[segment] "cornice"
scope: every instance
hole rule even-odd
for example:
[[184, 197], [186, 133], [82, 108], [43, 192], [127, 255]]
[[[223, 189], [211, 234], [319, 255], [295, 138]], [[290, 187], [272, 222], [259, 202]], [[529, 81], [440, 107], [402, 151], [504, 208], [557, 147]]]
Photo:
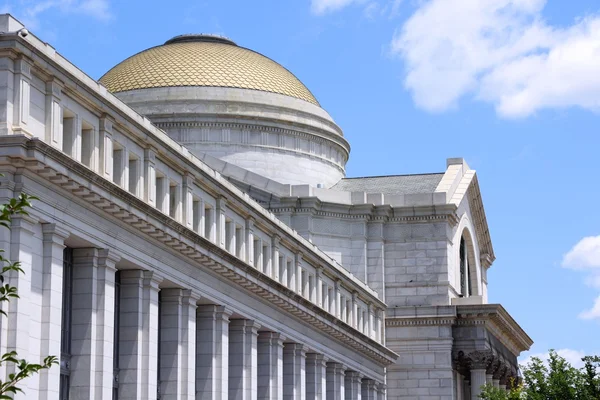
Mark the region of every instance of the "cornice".
[[[279, 283], [156, 209], [59, 151], [36, 139], [30, 140], [22, 136], [14, 136], [2, 141], [4, 145], [8, 144], [26, 146], [27, 157], [19, 151], [14, 152], [14, 157], [5, 154], [0, 159], [0, 164], [21, 168], [75, 195], [81, 200], [115, 218], [139, 230], [140, 233], [160, 242], [201, 265], [212, 270], [221, 276], [237, 284], [241, 287], [326, 333], [378, 363], [383, 366], [392, 364], [397, 357], [395, 353]], [[48, 165], [48, 159], [52, 159], [76, 174], [77, 178], [70, 177]], [[128, 205], [127, 210], [114, 200], [119, 200]], [[107, 192], [109, 196], [102, 195], [98, 189], [94, 190], [94, 186]]]

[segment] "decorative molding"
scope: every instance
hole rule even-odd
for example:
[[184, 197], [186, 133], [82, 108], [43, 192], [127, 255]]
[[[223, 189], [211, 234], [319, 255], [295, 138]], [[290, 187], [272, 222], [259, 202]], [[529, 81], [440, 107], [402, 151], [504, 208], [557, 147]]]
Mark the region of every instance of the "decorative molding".
[[[131, 226], [137, 229], [140, 233], [155, 239], [199, 264], [210, 269], [252, 293], [331, 336], [383, 366], [392, 364], [397, 357], [395, 353], [311, 302], [188, 228], [121, 188], [56, 149], [37, 139], [13, 136], [3, 138], [4, 148], [8, 145], [26, 146], [26, 155], [16, 150], [13, 156], [4, 155], [0, 160], [2, 164], [27, 170], [36, 176], [74, 194], [80, 199]], [[54, 159], [85, 181], [80, 182], [47, 165], [47, 159]], [[111, 196], [105, 197], [93, 190], [94, 186], [107, 191]], [[120, 199], [130, 206], [126, 210], [113, 200]], [[36, 151], [42, 152], [40, 159], [35, 159]], [[157, 220], [158, 224], [148, 223], [149, 219]]]

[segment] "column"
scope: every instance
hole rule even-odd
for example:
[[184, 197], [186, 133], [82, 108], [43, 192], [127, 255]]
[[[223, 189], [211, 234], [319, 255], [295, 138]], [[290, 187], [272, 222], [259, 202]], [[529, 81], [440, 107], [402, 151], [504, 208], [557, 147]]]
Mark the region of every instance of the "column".
[[158, 288], [161, 278], [151, 271], [133, 270], [124, 270], [120, 272], [121, 277], [119, 329], [119, 400], [144, 400], [157, 398], [157, 357], [158, 335]]
[[362, 381], [363, 375], [356, 371], [346, 371], [345, 376], [345, 400], [361, 400], [362, 390]]
[[31, 76], [31, 61], [22, 56], [14, 61], [14, 79], [13, 122], [13, 134], [31, 133], [27, 131], [27, 125], [29, 121], [30, 113], [30, 98]]
[[377, 400], [385, 400], [386, 385], [382, 383], [377, 382], [376, 385], [376, 396]]
[[306, 352], [307, 348], [302, 344], [296, 343], [285, 343], [283, 351], [283, 395], [286, 400], [305, 400], [306, 374], [305, 375], [306, 367]]
[[216, 235], [217, 239], [216, 243], [220, 248], [225, 248], [226, 240], [226, 217], [225, 215], [227, 204], [226, 198], [221, 197], [216, 200]]
[[45, 105], [45, 142], [55, 148], [62, 150], [62, 111], [61, 106], [62, 84], [54, 76], [48, 81], [46, 82]]
[[258, 336], [257, 351], [258, 355], [257, 388], [257, 396], [258, 400], [278, 400], [283, 398], [283, 381], [284, 377], [283, 362], [283, 351], [284, 347], [283, 342], [284, 338], [281, 334], [273, 332], [260, 332]]
[[280, 282], [279, 269], [279, 244], [280, 240], [279, 236], [275, 235], [272, 237], [271, 250], [271, 266], [272, 272], [271, 277], [276, 281]]
[[[43, 278], [41, 336], [41, 347], [40, 352], [43, 357], [50, 355], [61, 355], [61, 333], [62, 299], [63, 259], [64, 240], [69, 236], [68, 232], [60, 228], [55, 224], [42, 224], [43, 242]], [[40, 400], [57, 398], [59, 393], [59, 382], [60, 368], [57, 366], [52, 368], [40, 371]]]
[[376, 385], [377, 385], [376, 381], [375, 381], [371, 379], [363, 379], [362, 381], [361, 392], [361, 396], [362, 400], [376, 400]]
[[154, 207], [156, 206], [156, 183], [155, 152], [150, 148], [144, 149], [144, 167], [143, 180], [142, 187], [144, 188], [143, 192], [143, 199], [150, 205]]
[[457, 400], [469, 400], [464, 397], [464, 376], [457, 371], [453, 374], [455, 375], [456, 387], [456, 396]]
[[229, 318], [232, 312], [224, 307], [215, 305], [200, 305], [196, 311], [196, 399], [203, 400], [228, 400], [229, 355]]
[[344, 389], [345, 379], [345, 368], [342, 364], [333, 362], [328, 362], [326, 372], [326, 400], [345, 400], [345, 393]]
[[[181, 220], [182, 224], [188, 228], [196, 231], [199, 228], [193, 226], [193, 219], [194, 215], [193, 204], [193, 187], [194, 177], [187, 171], [182, 178], [182, 216]], [[201, 210], [196, 210], [199, 212]]]
[[256, 268], [259, 267], [254, 265], [254, 253], [257, 249], [254, 249], [254, 219], [250, 216], [246, 221], [246, 228], [245, 232], [246, 236], [246, 245], [245, 249], [246, 253], [245, 258], [246, 256], [246, 262], [250, 265]]
[[480, 365], [476, 365], [471, 368], [470, 372], [471, 392], [471, 400], [478, 400], [481, 393], [481, 387], [486, 384], [486, 368]]
[[367, 335], [369, 338], [373, 338], [373, 330], [374, 326], [373, 319], [373, 308], [371, 303], [368, 303], [367, 314], [367, 319], [368, 319], [367, 323], [368, 327], [367, 331]]
[[326, 396], [327, 375], [326, 371], [328, 358], [322, 354], [312, 353], [308, 353], [306, 356], [306, 400], [325, 400]]
[[295, 256], [296, 273], [295, 274], [296, 280], [295, 278], [296, 284], [296, 292], [301, 295], [303, 295], [302, 274], [302, 269], [301, 265], [302, 261], [302, 255], [298, 252]]
[[115, 264], [119, 257], [112, 257], [107, 250], [100, 250], [93, 248], [74, 249], [73, 255], [72, 344], [70, 398], [108, 399], [112, 398], [113, 364], [114, 306]]
[[338, 318], [342, 317], [341, 316], [341, 294], [340, 287], [341, 283], [339, 279], [338, 278], [335, 282], [335, 313], [334, 315]]
[[198, 301], [201, 297], [190, 290], [183, 290], [182, 303], [182, 329], [181, 334], [182, 357], [181, 400], [192, 400], [196, 398], [196, 382], [195, 378], [196, 370], [196, 318], [197, 314], [196, 310]]
[[323, 301], [322, 284], [322, 280], [321, 276], [322, 272], [322, 267], [317, 267], [316, 270], [315, 280], [316, 290], [316, 303], [319, 307], [323, 307]]
[[359, 329], [358, 322], [358, 307], [357, 298], [358, 294], [355, 290], [352, 294], [352, 322], [351, 326], [355, 328], [355, 329]]
[[100, 144], [99, 163], [99, 174], [109, 181], [113, 181], [113, 143], [112, 139], [113, 129], [113, 121], [108, 116], [104, 115], [100, 120], [99, 140]]
[[[96, 369], [98, 378], [96, 382], [96, 399], [111, 400], [112, 396], [114, 375], [114, 334], [115, 286], [116, 263], [120, 260], [120, 256], [107, 249], [100, 249], [98, 253], [97, 310], [96, 309], [98, 327], [97, 332], [96, 352], [97, 350]], [[75, 270], [78, 265], [74, 265]]]
[[471, 395], [470, 382], [470, 378], [464, 377], [463, 384], [463, 395], [464, 393], [463, 399], [466, 400], [471, 400]]
[[229, 350], [229, 400], [257, 400], [257, 341], [259, 324], [252, 320], [239, 319], [230, 321]]
[[176, 288], [165, 288], [160, 291], [160, 345], [160, 396], [161, 400], [173, 400], [180, 399], [182, 386], [182, 348], [181, 344], [183, 319], [183, 293], [182, 289]]

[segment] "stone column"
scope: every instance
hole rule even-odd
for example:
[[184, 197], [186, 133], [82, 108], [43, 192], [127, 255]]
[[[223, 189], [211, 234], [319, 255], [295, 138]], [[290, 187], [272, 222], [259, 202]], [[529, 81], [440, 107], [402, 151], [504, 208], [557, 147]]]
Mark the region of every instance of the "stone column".
[[225, 249], [226, 241], [226, 217], [225, 215], [227, 204], [226, 198], [221, 197], [217, 199], [216, 206], [216, 238], [217, 236], [216, 244], [220, 247]]
[[464, 394], [463, 399], [466, 400], [471, 400], [470, 380], [465, 377], [463, 383], [463, 392]]
[[340, 291], [341, 282], [338, 278], [335, 282], [335, 288], [334, 292], [335, 300], [335, 312], [333, 313], [337, 318], [341, 318], [341, 289]]
[[493, 375], [491, 374], [486, 373], [486, 382], [484, 383], [491, 385], [492, 385], [493, 377]]
[[180, 399], [182, 395], [181, 390], [183, 385], [182, 376], [182, 349], [181, 342], [183, 323], [183, 293], [182, 289], [176, 288], [161, 289], [160, 296], [161, 301], [160, 312], [160, 395], [161, 400], [176, 400]]
[[342, 364], [333, 362], [328, 362], [326, 372], [326, 400], [345, 400], [345, 393], [344, 389], [345, 379], [345, 372], [346, 368]]
[[99, 121], [100, 125], [99, 136], [100, 149], [99, 150], [99, 174], [109, 181], [113, 181], [113, 142], [112, 138], [113, 130], [113, 122], [111, 118], [104, 114]]
[[316, 291], [316, 303], [319, 307], [323, 307], [323, 301], [322, 280], [321, 276], [322, 272], [322, 268], [317, 266], [316, 271], [315, 279]]
[[346, 371], [345, 376], [345, 387], [344, 385], [345, 393], [345, 400], [361, 400], [362, 390], [362, 381], [363, 375], [356, 371]]
[[302, 269], [301, 265], [302, 261], [302, 256], [300, 253], [296, 253], [295, 258], [295, 262], [296, 268], [295, 270], [296, 292], [302, 296], [303, 296], [303, 288], [304, 290], [302, 283]]
[[377, 392], [376, 391], [376, 381], [375, 381], [371, 379], [363, 379], [362, 381], [362, 385], [361, 389], [362, 393], [362, 400], [376, 400], [376, 396]]
[[201, 296], [189, 290], [183, 290], [182, 305], [182, 335], [181, 339], [182, 353], [182, 375], [181, 400], [192, 400], [196, 398], [195, 383], [196, 357], [196, 313], [197, 303]]
[[246, 220], [245, 234], [246, 236], [246, 245], [245, 249], [246, 253], [245, 258], [247, 263], [252, 266], [256, 268], [259, 267], [254, 265], [254, 253], [257, 249], [254, 249], [254, 219], [250, 217]]
[[[194, 177], [188, 172], [186, 172], [182, 180], [182, 200], [181, 205], [182, 213], [181, 221], [183, 225], [192, 230], [199, 232], [198, 227], [193, 226], [193, 219], [194, 215], [193, 204], [193, 185]], [[201, 212], [198, 209], [197, 212]]]
[[257, 350], [258, 356], [257, 389], [258, 393], [257, 396], [258, 400], [278, 400], [283, 398], [283, 342], [284, 338], [281, 334], [273, 332], [260, 332], [258, 336]]
[[470, 372], [471, 392], [471, 400], [478, 400], [481, 392], [481, 387], [486, 384], [486, 368], [481, 368], [481, 366], [476, 366], [471, 368]]
[[272, 237], [271, 248], [271, 264], [272, 272], [271, 277], [276, 281], [280, 282], [279, 269], [279, 244], [280, 240], [279, 236], [275, 235]]
[[49, 81], [46, 82], [45, 105], [45, 139], [46, 143], [59, 150], [62, 150], [62, 109], [61, 105], [62, 87], [62, 83], [53, 76]]
[[156, 194], [156, 182], [155, 153], [152, 149], [148, 148], [144, 150], [144, 172], [143, 177], [144, 181], [143, 185], [144, 189], [143, 199], [151, 206], [155, 207], [157, 203]]
[[386, 385], [382, 383], [376, 383], [376, 400], [385, 400], [386, 390]]
[[286, 399], [293, 400], [305, 400], [306, 396], [306, 352], [307, 348], [302, 344], [294, 343], [285, 343], [283, 351], [283, 394]]
[[258, 330], [261, 326], [253, 320], [240, 319], [230, 321], [229, 352], [229, 400], [257, 400], [257, 344]]
[[99, 379], [96, 383], [96, 399], [108, 400], [112, 400], [112, 396], [114, 376], [114, 338], [115, 284], [116, 264], [121, 258], [113, 252], [106, 249], [102, 249], [98, 251], [98, 267], [96, 323], [98, 324], [96, 348], [97, 353], [96, 364], [96, 369]]
[[196, 399], [201, 400], [228, 400], [229, 352], [229, 318], [232, 312], [224, 307], [215, 305], [202, 305], [197, 308], [196, 315]]
[[358, 307], [357, 298], [358, 294], [355, 290], [352, 294], [352, 321], [351, 326], [356, 329], [359, 329], [358, 322]]
[[114, 265], [119, 258], [109, 256], [108, 251], [91, 248], [74, 249], [73, 256], [73, 273], [72, 324], [70, 398], [112, 399], [113, 365], [114, 306], [115, 270]]
[[[41, 336], [41, 347], [40, 352], [43, 357], [49, 355], [61, 355], [61, 329], [62, 305], [63, 259], [64, 240], [68, 237], [69, 233], [53, 224], [42, 224], [43, 242], [43, 278]], [[60, 369], [59, 366], [40, 371], [39, 386], [47, 389], [40, 392], [40, 400], [58, 398], [59, 392], [59, 381]]]
[[321, 354], [313, 353], [308, 353], [306, 356], [306, 400], [325, 400], [326, 396], [326, 392], [327, 378], [326, 371], [328, 358]]
[[157, 399], [157, 357], [158, 335], [158, 288], [161, 278], [151, 271], [133, 270], [124, 270], [120, 272], [121, 278], [120, 312], [119, 321], [120, 328], [119, 337], [119, 400]]
[[23, 129], [27, 132], [27, 125], [29, 121], [30, 113], [30, 99], [31, 77], [31, 70], [32, 62], [27, 58], [22, 56], [14, 60], [14, 85], [13, 92], [14, 96], [13, 103], [13, 134], [24, 134]]
[[457, 400], [469, 400], [464, 397], [464, 379], [463, 375], [458, 372], [455, 372], [456, 392], [456, 396]]

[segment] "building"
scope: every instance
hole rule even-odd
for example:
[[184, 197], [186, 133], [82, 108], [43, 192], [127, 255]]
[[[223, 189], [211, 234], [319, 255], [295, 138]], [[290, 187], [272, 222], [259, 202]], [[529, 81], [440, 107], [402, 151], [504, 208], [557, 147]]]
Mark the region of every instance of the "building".
[[[0, 153], [0, 193], [3, 201], [24, 192], [40, 197], [28, 216], [15, 217], [11, 230], [1, 230], [0, 239], [7, 258], [21, 261], [24, 272], [9, 279], [19, 287], [20, 298], [11, 300], [8, 317], [1, 320], [0, 352], [17, 349], [19, 356], [35, 362], [49, 354], [60, 355], [60, 365], [25, 381], [26, 399], [113, 399], [292, 400], [475, 399], [485, 381], [503, 387], [518, 375], [517, 356], [533, 342], [500, 305], [487, 303], [487, 273], [494, 256], [476, 175], [462, 159], [448, 159], [445, 171], [433, 174], [344, 179], [350, 147], [339, 128], [308, 89], [294, 75], [274, 61], [219, 36], [184, 35], [130, 57], [106, 73], [97, 83], [8, 15], [0, 16]], [[1, 377], [12, 371], [5, 365]]]

